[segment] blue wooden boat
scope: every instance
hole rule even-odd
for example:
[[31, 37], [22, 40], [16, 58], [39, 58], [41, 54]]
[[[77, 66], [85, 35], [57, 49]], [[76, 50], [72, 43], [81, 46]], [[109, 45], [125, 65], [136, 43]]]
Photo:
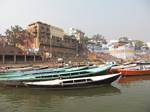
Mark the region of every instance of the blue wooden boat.
[[20, 76], [16, 75], [18, 76], [1, 77], [0, 80], [48, 80], [52, 79], [50, 80], [56, 79], [61, 77], [62, 78], [78, 77], [83, 76], [94, 74], [99, 73], [103, 74], [104, 73], [109, 69], [108, 66], [105, 66], [101, 67], [90, 67], [86, 69], [81, 69], [81, 67], [78, 68], [80, 69], [73, 69], [69, 70], [71, 69], [60, 71], [52, 71], [54, 72], [50, 71], [38, 72], [29, 74], [25, 74]]
[[0, 75], [0, 78], [8, 78], [19, 77], [33, 75], [43, 74], [54, 73], [64, 72], [71, 71], [81, 70], [89, 68], [89, 66], [84, 66], [80, 67], [67, 67], [57, 68], [53, 68], [41, 69], [35, 70], [35, 69], [31, 71], [32, 70], [26, 71], [18, 71], [14, 72], [16, 71], [10, 72], [9, 71], [7, 75], [7, 73], [3, 75]]
[[32, 81], [39, 81], [50, 80], [63, 79], [78, 78], [92, 76], [97, 76], [102, 75], [107, 73], [107, 72], [111, 67], [111, 65], [103, 65], [105, 66], [97, 67], [90, 67], [86, 69], [82, 69], [80, 70], [74, 69], [74, 71], [70, 69], [68, 71], [56, 72], [51, 73], [53, 72], [48, 73], [46, 72], [30, 74], [21, 76], [6, 77], [0, 78], [0, 84], [2, 85], [6, 85], [19, 86], [24, 84], [21, 82]]
[[20, 73], [29, 72], [40, 70], [46, 69], [49, 67], [35, 67], [29, 66], [31, 67], [26, 67], [22, 68], [24, 67], [19, 68], [15, 68], [5, 69], [0, 71], [0, 77], [6, 75], [19, 75]]

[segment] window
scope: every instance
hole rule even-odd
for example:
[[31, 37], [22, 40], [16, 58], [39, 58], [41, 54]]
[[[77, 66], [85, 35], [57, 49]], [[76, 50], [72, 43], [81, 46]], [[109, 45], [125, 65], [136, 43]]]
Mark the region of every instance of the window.
[[79, 80], [75, 80], [73, 81], [77, 83], [80, 82], [86, 82], [86, 79], [81, 79]]
[[58, 75], [54, 75], [51, 77], [58, 77]]
[[87, 82], [92, 82], [92, 80], [91, 79], [87, 79]]
[[63, 81], [64, 84], [69, 83], [73, 83], [73, 80], [69, 81]]

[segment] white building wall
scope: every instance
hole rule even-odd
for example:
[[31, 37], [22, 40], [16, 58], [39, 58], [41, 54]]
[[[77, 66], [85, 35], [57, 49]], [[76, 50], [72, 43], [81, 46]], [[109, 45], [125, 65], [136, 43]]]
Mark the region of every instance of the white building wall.
[[131, 59], [135, 57], [135, 55], [134, 48], [129, 46], [123, 45], [125, 46], [120, 46], [116, 48], [111, 47], [109, 50], [111, 55], [118, 58], [125, 59]]
[[148, 42], [147, 45], [150, 49], [150, 42]]

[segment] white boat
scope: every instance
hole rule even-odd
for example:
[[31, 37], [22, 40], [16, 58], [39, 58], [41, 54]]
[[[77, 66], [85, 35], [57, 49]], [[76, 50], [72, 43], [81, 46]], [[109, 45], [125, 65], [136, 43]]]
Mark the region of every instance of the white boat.
[[23, 82], [25, 86], [34, 87], [40, 87], [53, 88], [57, 88], [72, 87], [79, 87], [90, 86], [105, 84], [109, 84], [113, 82], [119, 78], [120, 76], [120, 74], [111, 74], [107, 75], [96, 76], [86, 77], [79, 78], [63, 79], [50, 80], [46, 81], [39, 81], [27, 82]]

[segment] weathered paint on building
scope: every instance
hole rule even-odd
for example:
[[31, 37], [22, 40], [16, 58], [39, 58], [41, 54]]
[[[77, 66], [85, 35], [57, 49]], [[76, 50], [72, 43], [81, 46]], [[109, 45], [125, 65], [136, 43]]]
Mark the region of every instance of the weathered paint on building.
[[121, 46], [115, 47], [111, 47], [109, 50], [111, 55], [117, 57], [117, 58], [126, 59], [131, 59], [135, 57], [135, 52], [133, 47], [127, 45], [123, 45]]

